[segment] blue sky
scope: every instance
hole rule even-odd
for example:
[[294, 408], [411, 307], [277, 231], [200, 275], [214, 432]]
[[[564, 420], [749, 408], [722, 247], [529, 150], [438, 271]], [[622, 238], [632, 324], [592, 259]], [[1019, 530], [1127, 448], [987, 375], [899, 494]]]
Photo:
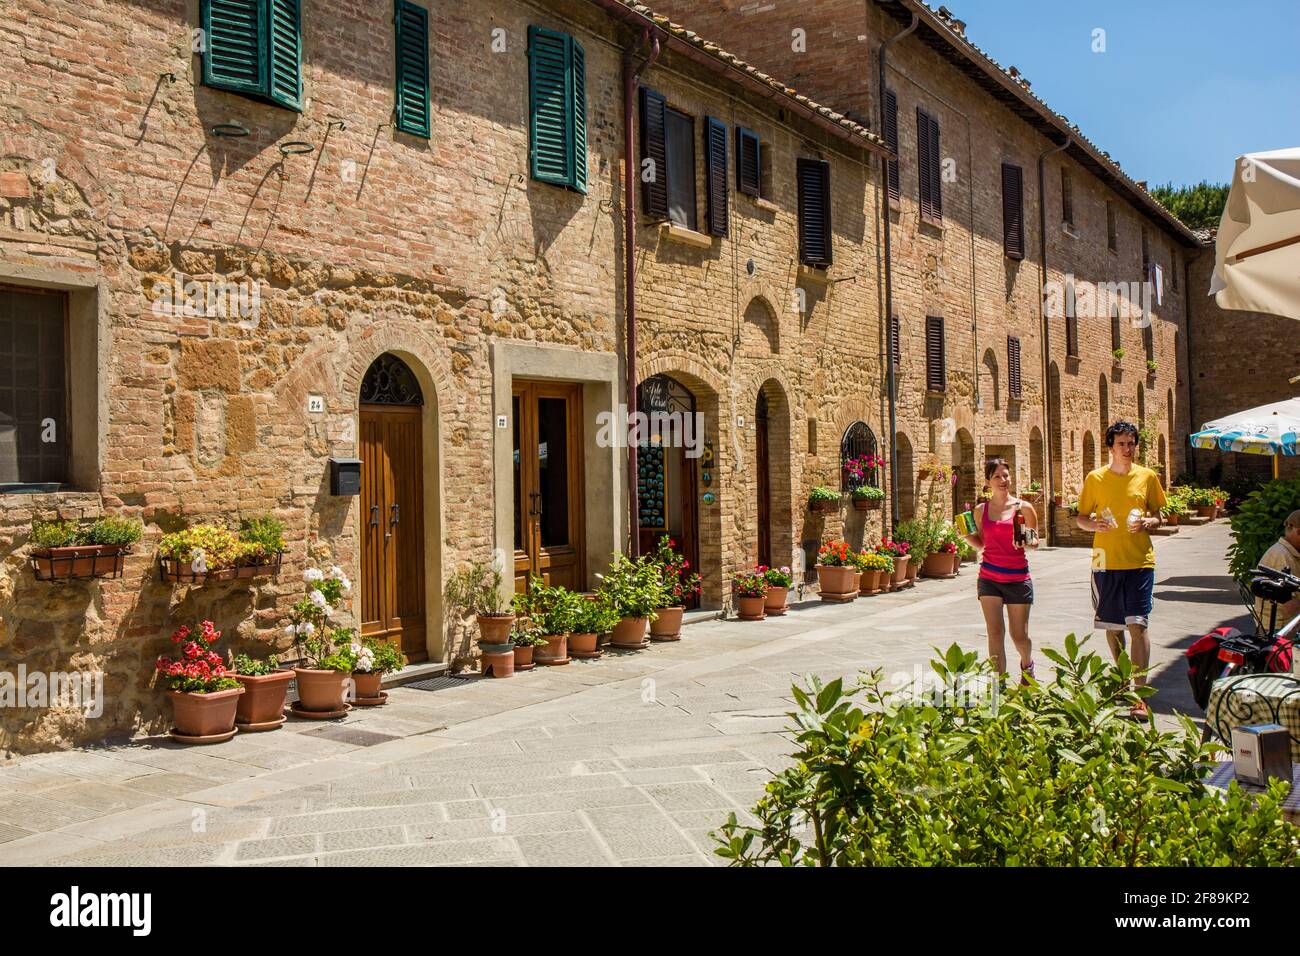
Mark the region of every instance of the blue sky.
[[[1032, 84], [1034, 91], [1116, 159], [1133, 178], [1156, 183], [1230, 182], [1233, 160], [1241, 153], [1300, 145], [1300, 1], [1287, 0], [929, 0], [935, 10], [942, 1], [956, 17], [967, 22], [967, 36], [1005, 67], [1015, 64]], [[1093, 53], [1093, 30], [1105, 29], [1106, 52]]]

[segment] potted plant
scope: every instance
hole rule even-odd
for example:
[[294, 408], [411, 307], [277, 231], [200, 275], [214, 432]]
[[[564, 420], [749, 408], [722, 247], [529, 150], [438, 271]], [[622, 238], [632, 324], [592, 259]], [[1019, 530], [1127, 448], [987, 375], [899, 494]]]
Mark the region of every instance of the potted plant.
[[519, 671], [526, 671], [535, 668], [534, 654], [537, 648], [548, 646], [548, 640], [530, 626], [521, 623], [516, 624], [510, 635], [510, 642], [513, 648], [514, 662], [514, 670]]
[[736, 597], [738, 615], [741, 620], [750, 621], [764, 620], [765, 615], [765, 605], [768, 587], [767, 579], [764, 573], [757, 570], [739, 572], [733, 576], [733, 592]]
[[1124, 358], [1126, 353], [1123, 347], [1113, 348], [1112, 353], [1114, 364], [1118, 366]]
[[894, 567], [894, 562], [891, 558], [877, 552], [865, 550], [858, 553], [856, 563], [859, 573], [859, 596], [865, 596], [874, 595], [880, 593], [882, 589], [881, 585], [882, 577], [888, 575], [891, 579]]
[[101, 577], [118, 578], [124, 571], [124, 557], [141, 538], [143, 529], [140, 522], [122, 518], [103, 517], [84, 529], [71, 520], [33, 522], [31, 538], [31, 562], [37, 580], [65, 580]]
[[356, 659], [352, 674], [354, 693], [354, 702], [363, 706], [381, 706], [387, 702], [388, 696], [381, 688], [383, 675], [401, 670], [407, 663], [407, 659], [396, 643], [370, 636], [363, 636], [358, 644], [350, 648]]
[[530, 581], [528, 592], [514, 595], [514, 609], [517, 616], [528, 622], [530, 629], [543, 639], [536, 646], [532, 659], [538, 664], [561, 665], [571, 662], [567, 652], [567, 641], [583, 597], [560, 586], [547, 586], [541, 577], [534, 575]]
[[701, 576], [691, 570], [689, 561], [674, 550], [675, 542], [667, 535], [662, 535], [654, 559], [660, 569], [661, 583], [668, 602], [663, 607], [655, 609], [655, 618], [650, 627], [651, 640], [672, 641], [680, 639], [680, 635], [685, 606], [694, 600], [701, 590]]
[[227, 667], [227, 673], [243, 686], [245, 693], [239, 697], [235, 721], [240, 731], [251, 732], [273, 730], [285, 723], [284, 704], [289, 682], [294, 678], [293, 670], [279, 669], [279, 658], [275, 654], [261, 660], [244, 654], [233, 654]]
[[787, 612], [789, 592], [794, 582], [794, 577], [789, 567], [773, 568], [761, 566], [757, 569], [764, 577], [767, 583], [767, 589], [764, 606], [765, 614], [771, 616], [782, 616]]
[[1035, 502], [1041, 497], [1042, 485], [1040, 481], [1035, 479], [1030, 482], [1028, 487], [1020, 496], [1023, 500], [1031, 503]]
[[220, 525], [202, 523], [163, 536], [159, 543], [158, 552], [162, 580], [167, 582], [200, 585], [210, 581], [233, 580], [237, 575], [241, 561], [250, 556], [256, 548], [241, 540], [236, 533]]
[[473, 561], [450, 576], [444, 594], [449, 610], [462, 616], [468, 614], [475, 615], [480, 637], [480, 644], [496, 648], [507, 647], [516, 618], [502, 592], [503, 574], [498, 562]]
[[893, 589], [898, 589], [904, 586], [907, 580], [908, 564], [910, 557], [911, 546], [908, 542], [896, 540], [886, 537], [875, 550], [879, 553], [889, 558], [893, 564], [891, 583]]
[[853, 559], [853, 553], [848, 544], [842, 541], [833, 541], [822, 545], [819, 551], [817, 562], [818, 581], [821, 600], [828, 602], [845, 603], [852, 601], [857, 597], [859, 589], [859, 574]]
[[829, 514], [837, 512], [840, 500], [840, 493], [825, 485], [820, 485], [813, 488], [809, 494], [808, 503], [809, 510], [814, 513]]
[[1150, 376], [1155, 377], [1158, 367], [1156, 360], [1147, 360], [1146, 365], [1147, 371]]
[[651, 556], [642, 556], [634, 561], [621, 554], [615, 554], [609, 569], [603, 576], [600, 590], [618, 617], [610, 642], [612, 646], [627, 649], [635, 649], [647, 646], [646, 629], [655, 616], [656, 609], [665, 606], [667, 598], [663, 588], [660, 568]]
[[236, 732], [235, 724], [238, 700], [246, 691], [239, 681], [227, 674], [223, 659], [211, 647], [222, 636], [211, 621], [203, 621], [197, 631], [192, 631], [188, 625], [182, 625], [171, 636], [172, 643], [177, 645], [181, 656], [174, 658], [160, 656], [156, 662], [156, 669], [168, 686], [167, 696], [172, 700], [175, 725], [170, 732], [172, 738], [184, 743], [214, 743], [230, 739]]
[[881, 488], [871, 485], [858, 485], [853, 487], [850, 493], [854, 509], [860, 511], [880, 510], [883, 504], [884, 492]]
[[269, 515], [242, 520], [238, 537], [246, 547], [242, 560], [237, 564], [236, 577], [253, 577], [262, 574], [278, 574], [285, 549], [283, 534], [284, 526], [280, 520]]
[[572, 624], [573, 629], [569, 636], [568, 653], [573, 657], [585, 659], [599, 658], [602, 652], [599, 646], [600, 635], [610, 632], [618, 623], [618, 616], [603, 595], [598, 594], [585, 597], [576, 608]]
[[921, 574], [930, 578], [950, 578], [955, 576], [959, 560], [957, 544], [945, 537], [938, 542], [938, 550], [926, 556], [921, 569]]
[[1216, 501], [1214, 493], [1210, 488], [1188, 488], [1186, 501], [1189, 506], [1195, 509], [1198, 517], [1214, 519], [1216, 509]]
[[937, 472], [941, 470], [937, 457], [932, 454], [927, 454], [921, 461], [918, 467], [917, 474], [918, 479], [925, 481]]
[[352, 585], [336, 566], [327, 574], [316, 568], [307, 568], [302, 575], [307, 588], [306, 596], [291, 608], [289, 632], [303, 662], [294, 671], [299, 699], [290, 709], [297, 715], [320, 719], [342, 716], [350, 708], [345, 699], [349, 681], [357, 662], [355, 635], [353, 630], [330, 625], [329, 621]]
[[1168, 495], [1166, 505], [1162, 511], [1166, 523], [1174, 527], [1178, 526], [1183, 517], [1190, 513], [1186, 502], [1182, 495], [1172, 493]]

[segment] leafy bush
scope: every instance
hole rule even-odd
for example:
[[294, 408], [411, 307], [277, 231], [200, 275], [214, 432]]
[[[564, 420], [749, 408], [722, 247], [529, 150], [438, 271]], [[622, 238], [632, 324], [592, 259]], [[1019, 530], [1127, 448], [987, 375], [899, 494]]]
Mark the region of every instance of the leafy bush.
[[621, 619], [636, 618], [656, 619], [655, 610], [668, 606], [668, 596], [663, 587], [660, 567], [653, 557], [644, 555], [634, 561], [621, 554], [615, 554], [609, 569], [604, 575], [598, 575], [602, 580], [599, 590]]
[[235, 654], [227, 668], [228, 672], [248, 676], [265, 676], [275, 672], [278, 668], [279, 662], [278, 656], [272, 655], [264, 659], [253, 658], [244, 654]]
[[841, 493], [827, 486], [816, 486], [810, 491], [808, 500], [810, 505], [818, 502], [827, 501], [839, 501]]
[[611, 631], [618, 622], [619, 617], [607, 600], [599, 594], [596, 598], [584, 598], [574, 613], [572, 624], [572, 633], [585, 634], [601, 634]]
[[585, 600], [582, 596], [560, 586], [548, 587], [540, 576], [532, 575], [527, 592], [515, 593], [512, 603], [515, 614], [526, 622], [523, 630], [531, 630], [543, 635], [553, 636], [573, 632], [573, 626]]
[[143, 532], [143, 525], [137, 520], [113, 517], [105, 517], [98, 520], [84, 532], [84, 543], [96, 545], [116, 545], [125, 547], [133, 545], [139, 541]]
[[[510, 643], [516, 647], [532, 647], [545, 646], [549, 643], [547, 639], [535, 630], [526, 627], [522, 628], [516, 626], [510, 633]], [[577, 632], [581, 633], [591, 633], [589, 632]]]
[[1247, 581], [1265, 552], [1282, 534], [1285, 521], [1291, 512], [1300, 509], [1300, 479], [1277, 479], [1269, 482], [1250, 494], [1238, 507], [1230, 520], [1233, 541], [1228, 550], [1230, 574], [1239, 581]]
[[768, 586], [765, 574], [757, 571], [743, 571], [735, 574], [732, 580], [733, 591], [739, 597], [755, 598], [766, 597]]
[[125, 518], [103, 517], [86, 527], [71, 519], [52, 521], [34, 521], [30, 540], [37, 549], [90, 545], [117, 545], [125, 547], [138, 543], [142, 535], [143, 527], [139, 521]]
[[501, 568], [494, 562], [475, 561], [468, 564], [455, 572], [449, 577], [444, 594], [449, 611], [463, 615], [470, 614], [482, 616], [505, 616], [511, 613], [509, 604], [502, 591], [503, 575]]
[[78, 543], [79, 535], [77, 523], [71, 520], [49, 521], [38, 521], [33, 522], [31, 537], [31, 542], [33, 546], [40, 549], [72, 546]]
[[239, 535], [240, 539], [255, 548], [260, 555], [272, 555], [286, 550], [283, 536], [284, 526], [280, 520], [268, 515], [249, 519], [242, 520]]
[[732, 816], [721, 829], [716, 852], [736, 865], [794, 865], [1155, 866], [1294, 865], [1300, 862], [1300, 836], [1279, 809], [1290, 785], [1275, 780], [1264, 793], [1249, 797], [1233, 782], [1225, 795], [1202, 783], [1216, 745], [1202, 745], [1192, 721], [1182, 716], [1180, 732], [1165, 732], [1127, 718], [1127, 709], [1154, 689], [1129, 690], [1132, 666], [1124, 655], [1115, 666], [1082, 650], [1072, 634], [1063, 653], [1044, 651], [1058, 665], [1055, 683], [1026, 685], [999, 696], [989, 665], [954, 645], [931, 665], [942, 690], [929, 697], [882, 690], [879, 670], [846, 692], [839, 679], [825, 686], [814, 676], [806, 687], [795, 686], [797, 747], [793, 766], [774, 777], [754, 811], [760, 826], [743, 827]]
[[1122, 361], [1125, 355], [1125, 350], [1122, 348], [1116, 348], [1112, 350], [1112, 354], [1115, 361]]
[[159, 543], [158, 552], [165, 557], [173, 558], [183, 564], [190, 564], [198, 552], [202, 551], [207, 570], [214, 571], [235, 567], [242, 559], [252, 556], [256, 548], [239, 538], [237, 534], [222, 526], [211, 524], [197, 524], [178, 532], [164, 535]]
[[360, 673], [391, 673], [402, 669], [407, 663], [407, 659], [396, 644], [371, 636], [365, 636], [360, 639], [359, 650], [351, 648], [357, 657], [357, 664], [354, 670]]
[[884, 490], [873, 485], [857, 485], [851, 489], [851, 495], [854, 500], [876, 501], [884, 499]]

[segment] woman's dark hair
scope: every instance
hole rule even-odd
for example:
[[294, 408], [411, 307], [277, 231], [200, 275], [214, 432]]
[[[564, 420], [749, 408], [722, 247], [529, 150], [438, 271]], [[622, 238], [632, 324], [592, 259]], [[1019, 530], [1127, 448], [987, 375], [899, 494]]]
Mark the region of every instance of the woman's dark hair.
[[1137, 427], [1133, 424], [1126, 421], [1120, 420], [1111, 425], [1107, 430], [1105, 436], [1105, 445], [1112, 448], [1116, 437], [1121, 434], [1131, 434], [1136, 442], [1140, 439]]
[[985, 480], [991, 479], [998, 467], [1007, 467], [1009, 471], [1009, 466], [1006, 460], [1000, 457], [995, 457], [987, 460], [985, 466]]

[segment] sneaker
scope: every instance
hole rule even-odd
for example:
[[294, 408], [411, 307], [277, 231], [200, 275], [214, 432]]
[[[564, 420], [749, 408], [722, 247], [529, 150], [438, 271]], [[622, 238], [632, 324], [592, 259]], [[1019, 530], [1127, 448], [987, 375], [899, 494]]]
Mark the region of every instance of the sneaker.
[[1031, 679], [1036, 680], [1034, 661], [1031, 661], [1027, 667], [1022, 664], [1020, 670], [1020, 686], [1027, 686]]

